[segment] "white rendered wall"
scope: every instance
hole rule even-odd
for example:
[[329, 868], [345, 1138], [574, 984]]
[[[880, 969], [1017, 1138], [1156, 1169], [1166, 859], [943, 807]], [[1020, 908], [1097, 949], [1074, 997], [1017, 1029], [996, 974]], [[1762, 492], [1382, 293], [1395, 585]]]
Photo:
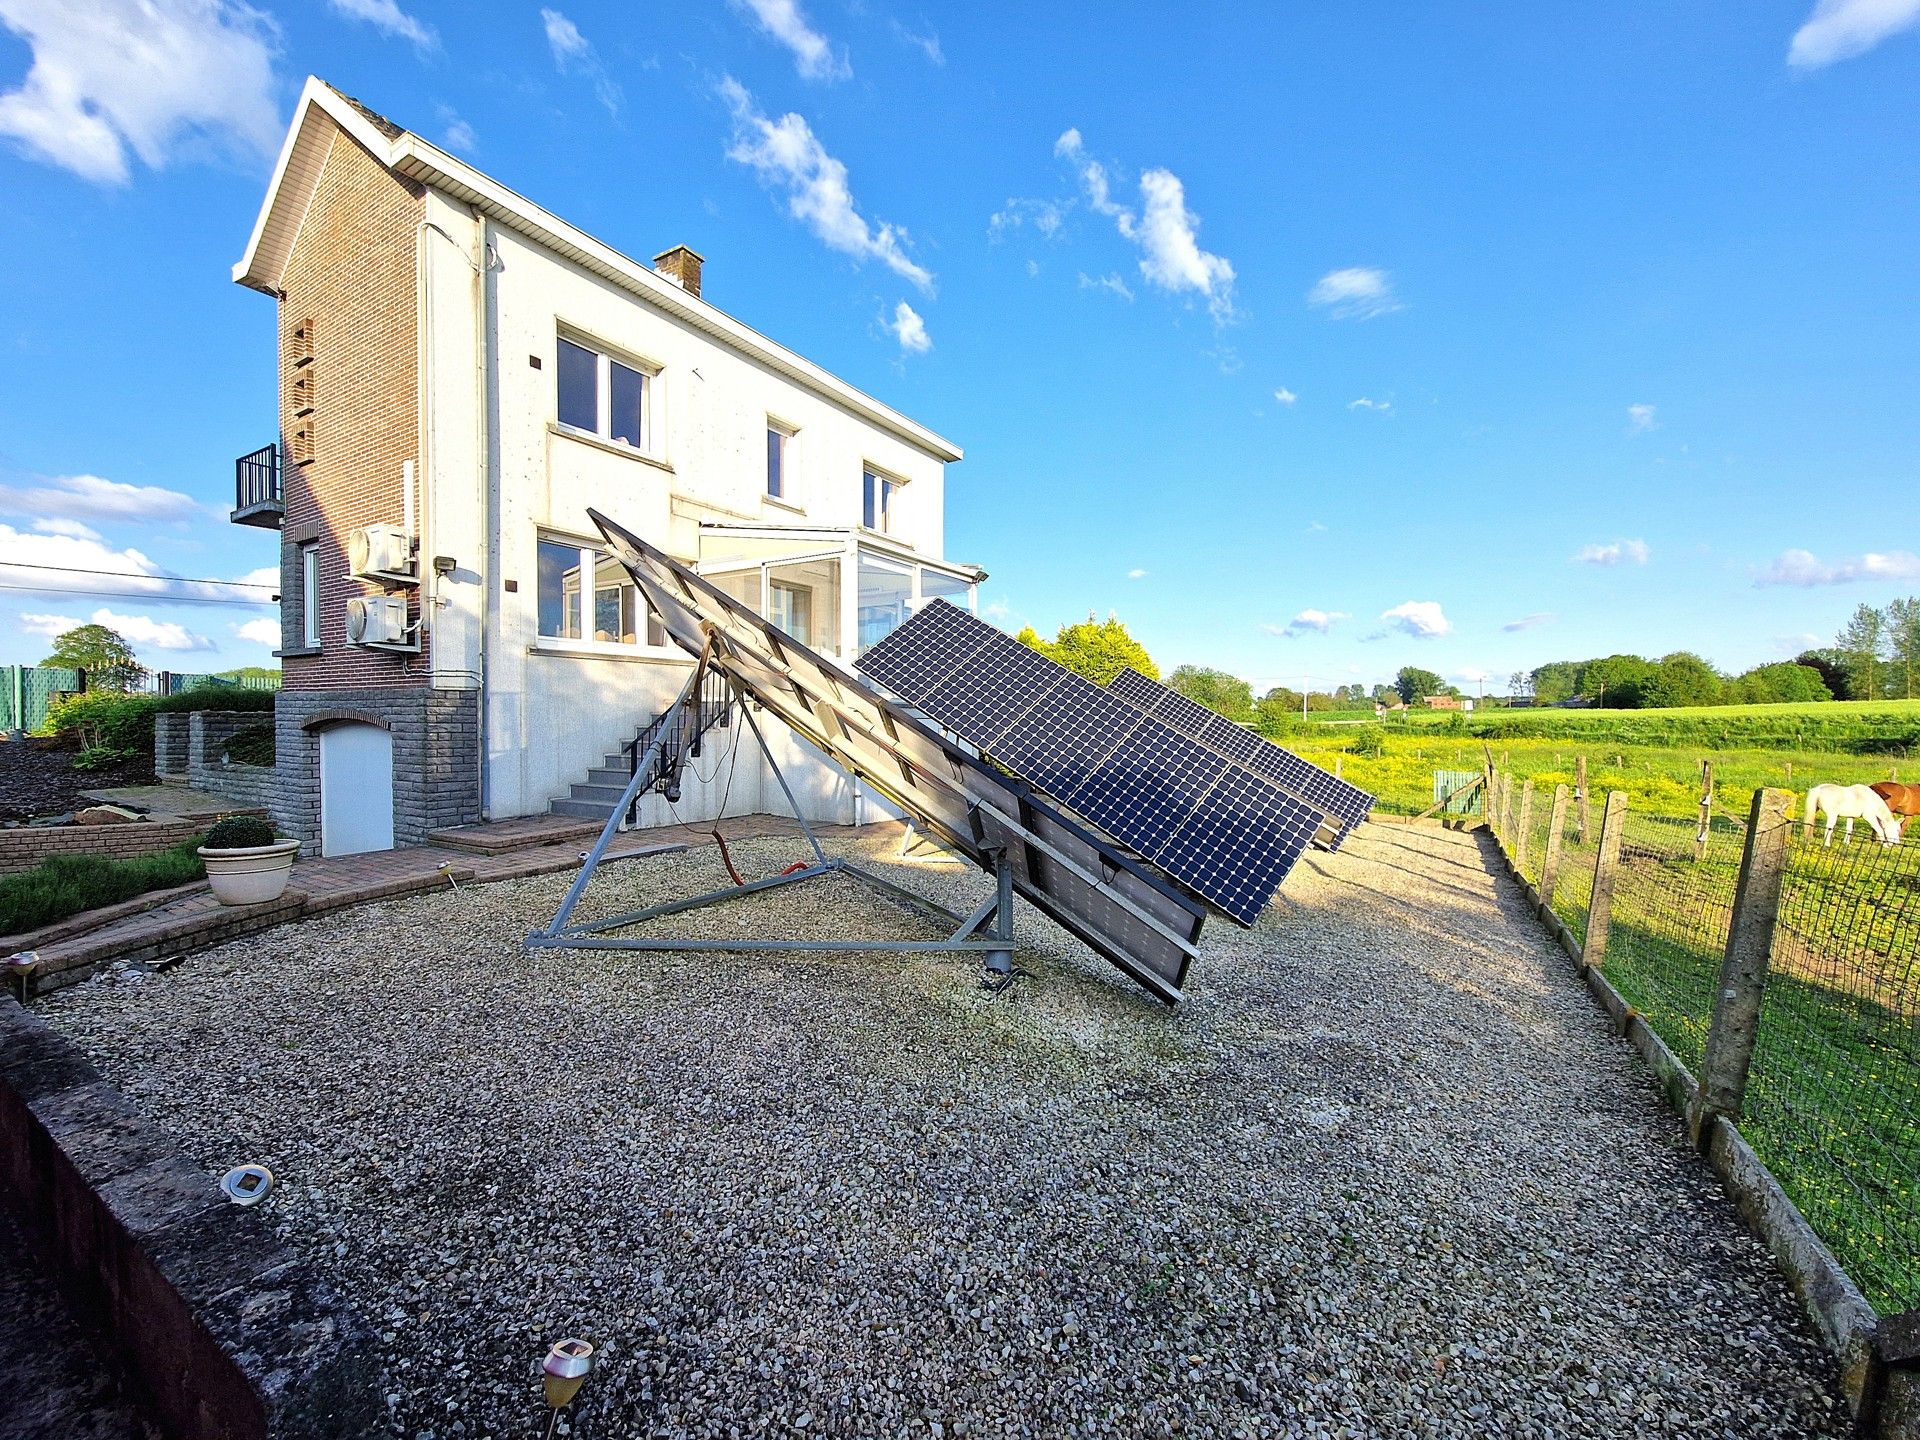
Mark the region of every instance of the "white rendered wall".
[[[538, 637], [536, 539], [542, 531], [592, 541], [591, 505], [682, 560], [696, 559], [699, 520], [849, 526], [861, 523], [863, 469], [871, 465], [907, 483], [895, 496], [892, 535], [928, 558], [942, 558], [943, 465], [937, 458], [511, 232], [467, 218], [467, 234], [487, 256], [485, 285], [470, 285], [469, 313], [480, 305], [487, 361], [478, 385], [457, 383], [458, 351], [472, 336], [441, 312], [455, 308], [458, 277], [474, 278], [448, 248], [424, 283], [434, 303], [431, 393], [439, 410], [426, 427], [435, 440], [433, 546], [467, 564], [465, 549], [474, 533], [489, 537], [468, 597], [459, 571], [435, 623], [448, 634], [449, 654], [435, 642], [435, 672], [485, 660], [485, 804], [489, 818], [538, 813], [670, 702], [688, 677], [690, 661], [676, 649], [601, 653]], [[658, 370], [650, 390], [656, 460], [641, 459], [557, 430], [556, 333], [563, 328]], [[775, 722], [767, 735], [810, 817], [846, 824], [855, 818], [851, 785]], [[747, 736], [727, 806], [730, 814], [786, 808]], [[788, 451], [788, 505], [764, 497], [766, 423], [770, 416], [797, 431]], [[463, 404], [487, 442], [486, 492], [476, 495], [452, 457]], [[708, 818], [719, 799], [687, 776], [679, 818]], [[430, 199], [429, 215], [456, 237], [463, 208]], [[481, 594], [493, 600], [483, 630], [462, 622]], [[669, 821], [663, 801], [649, 800], [645, 823]]]

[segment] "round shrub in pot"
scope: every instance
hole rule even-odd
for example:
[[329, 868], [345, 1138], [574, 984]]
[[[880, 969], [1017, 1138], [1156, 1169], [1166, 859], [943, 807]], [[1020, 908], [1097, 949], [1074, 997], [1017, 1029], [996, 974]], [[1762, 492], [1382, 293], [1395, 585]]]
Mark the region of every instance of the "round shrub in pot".
[[216, 822], [197, 851], [205, 865], [213, 894], [223, 905], [259, 905], [279, 898], [286, 888], [300, 841], [278, 839], [268, 822], [253, 816], [231, 816]]

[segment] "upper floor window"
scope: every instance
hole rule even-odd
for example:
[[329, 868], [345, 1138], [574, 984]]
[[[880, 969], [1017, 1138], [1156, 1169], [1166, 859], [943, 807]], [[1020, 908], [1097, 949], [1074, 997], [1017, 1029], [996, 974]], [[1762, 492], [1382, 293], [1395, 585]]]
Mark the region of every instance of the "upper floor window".
[[767, 453], [766, 496], [791, 502], [789, 490], [788, 461], [790, 443], [794, 432], [770, 420], [767, 427]]
[[902, 483], [868, 468], [863, 474], [863, 526], [884, 533], [892, 533], [894, 504]]
[[668, 643], [664, 628], [625, 568], [615, 557], [599, 549], [570, 540], [541, 536], [537, 546], [537, 602], [538, 634], [543, 638], [616, 645], [661, 647]]
[[557, 339], [557, 419], [563, 425], [644, 451], [651, 450], [651, 375], [644, 370], [563, 336]]

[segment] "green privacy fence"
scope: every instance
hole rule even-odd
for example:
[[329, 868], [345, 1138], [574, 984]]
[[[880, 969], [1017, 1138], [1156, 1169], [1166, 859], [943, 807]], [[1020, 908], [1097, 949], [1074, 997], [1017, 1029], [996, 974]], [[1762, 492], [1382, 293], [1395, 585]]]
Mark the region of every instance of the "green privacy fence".
[[75, 669], [13, 665], [0, 667], [0, 731], [35, 730], [44, 725], [50, 703], [55, 698], [80, 691], [83, 685], [82, 673]]
[[203, 688], [230, 688], [263, 691], [276, 691], [282, 686], [279, 675], [220, 675], [201, 673], [160, 671], [154, 676], [156, 692], [162, 695], [172, 695]]

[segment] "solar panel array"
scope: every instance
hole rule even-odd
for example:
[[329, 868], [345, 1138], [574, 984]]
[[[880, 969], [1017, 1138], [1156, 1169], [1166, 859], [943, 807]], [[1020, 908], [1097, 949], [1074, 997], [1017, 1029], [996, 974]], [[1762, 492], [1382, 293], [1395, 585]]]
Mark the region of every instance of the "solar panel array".
[[1252, 924], [1321, 825], [1321, 814], [1266, 777], [1225, 761], [1217, 751], [1148, 714], [1141, 706], [1088, 681], [943, 599], [928, 605], [856, 661], [856, 667], [1042, 791], [1048, 793], [1243, 924]]
[[757, 702], [836, 763], [912, 815], [917, 827], [987, 870], [1003, 865], [1020, 895], [1162, 1000], [1177, 1002], [1207, 914], [1206, 905], [1032, 793], [1028, 786], [985, 763], [961, 744], [934, 730], [830, 660], [824, 659], [681, 564], [591, 509], [589, 514], [643, 592], [675, 643], [736, 681]]
[[1110, 681], [1106, 691], [1141, 707], [1146, 713], [1255, 773], [1272, 781], [1330, 818], [1336, 850], [1350, 832], [1368, 817], [1374, 797], [1155, 680], [1129, 668]]

